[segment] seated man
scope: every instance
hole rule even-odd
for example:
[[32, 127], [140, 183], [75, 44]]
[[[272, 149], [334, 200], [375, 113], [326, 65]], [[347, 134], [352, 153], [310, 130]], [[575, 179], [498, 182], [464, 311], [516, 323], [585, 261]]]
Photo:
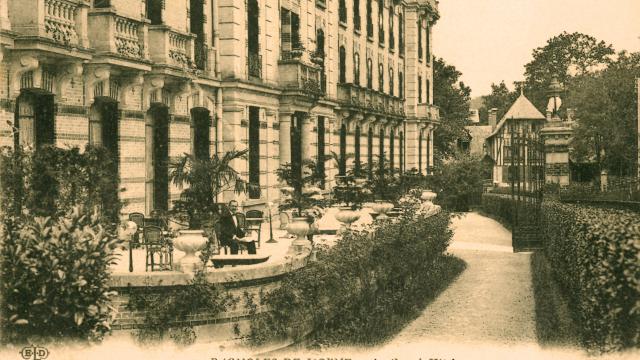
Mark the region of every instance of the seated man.
[[256, 246], [254, 240], [245, 239], [246, 235], [244, 230], [239, 225], [238, 219], [236, 215], [238, 208], [238, 201], [233, 200], [228, 203], [228, 208], [224, 210], [220, 219], [221, 245], [225, 246], [229, 246], [231, 250], [231, 254], [238, 254], [239, 244], [241, 241], [247, 248], [249, 254], [256, 254]]

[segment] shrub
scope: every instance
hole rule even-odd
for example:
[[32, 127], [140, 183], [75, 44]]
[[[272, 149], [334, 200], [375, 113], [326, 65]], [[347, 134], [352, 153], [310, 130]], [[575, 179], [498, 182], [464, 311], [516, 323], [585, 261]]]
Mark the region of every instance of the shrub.
[[640, 347], [640, 253], [640, 217], [636, 214], [624, 211], [565, 204], [557, 202], [549, 202], [544, 205], [543, 211], [545, 223], [544, 230], [544, 250], [552, 265], [555, 276], [567, 293], [581, 331], [582, 340], [588, 349], [599, 351], [609, 351]]
[[463, 264], [443, 255], [453, 234], [448, 227], [450, 219], [448, 214], [443, 212], [429, 217], [414, 214], [399, 217], [397, 222], [384, 222], [374, 230], [362, 232], [349, 231], [331, 248], [322, 247], [318, 250], [316, 262], [309, 263], [306, 267], [284, 278], [280, 287], [265, 296], [264, 303], [272, 311], [259, 314], [253, 319], [248, 339], [252, 344], [260, 344], [272, 340], [290, 339], [299, 340], [311, 331], [336, 341], [355, 343], [376, 342], [398, 326], [397, 318], [416, 310], [423, 301], [436, 293], [461, 271]]
[[81, 207], [76, 207], [59, 219], [25, 216], [21, 218], [10, 217], [5, 219], [5, 227], [0, 246], [0, 268], [2, 280], [0, 291], [2, 299], [1, 312], [3, 340], [7, 342], [24, 342], [35, 336], [47, 339], [60, 337], [89, 340], [100, 340], [109, 329], [113, 308], [108, 304], [113, 293], [108, 290], [109, 267], [115, 259], [114, 251], [120, 242], [100, 225], [98, 211], [87, 216]]
[[484, 179], [486, 178], [486, 165], [480, 158], [469, 156], [462, 156], [444, 163], [440, 166], [430, 180], [434, 188], [438, 195], [436, 202], [441, 205], [446, 209], [452, 211], [468, 211], [471, 206], [480, 203], [483, 190]]

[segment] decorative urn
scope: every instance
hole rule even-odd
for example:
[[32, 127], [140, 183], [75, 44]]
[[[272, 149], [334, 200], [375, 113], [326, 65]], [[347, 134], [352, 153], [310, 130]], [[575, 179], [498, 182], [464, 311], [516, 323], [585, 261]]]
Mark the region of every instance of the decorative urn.
[[177, 261], [175, 268], [183, 272], [192, 272], [202, 265], [200, 259], [196, 256], [196, 252], [203, 250], [206, 246], [207, 238], [204, 234], [204, 230], [180, 230], [178, 236], [172, 241], [175, 248], [185, 253], [183, 257]]
[[437, 196], [438, 195], [434, 192], [430, 190], [423, 190], [421, 194], [421, 200], [426, 201], [432, 202]]
[[376, 200], [372, 205], [371, 207], [374, 212], [378, 214], [378, 215], [375, 220], [380, 219], [386, 219], [388, 218], [387, 213], [392, 210], [395, 206], [391, 203], [383, 200]]
[[310, 225], [308, 221], [307, 217], [294, 217], [287, 227], [288, 233], [296, 236], [296, 239], [293, 240], [292, 245], [293, 250], [297, 253], [302, 253], [305, 247], [310, 247], [311, 245], [310, 241], [308, 241], [306, 237], [310, 231]]
[[359, 212], [351, 209], [351, 207], [340, 207], [340, 210], [336, 213], [335, 218], [342, 224], [338, 232], [339, 235], [349, 229], [352, 223], [358, 220], [361, 216]]

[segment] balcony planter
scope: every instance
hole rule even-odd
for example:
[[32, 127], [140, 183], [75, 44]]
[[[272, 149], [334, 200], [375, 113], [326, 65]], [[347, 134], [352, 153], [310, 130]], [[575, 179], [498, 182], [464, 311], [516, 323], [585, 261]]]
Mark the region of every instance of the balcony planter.
[[381, 219], [387, 219], [388, 217], [387, 213], [392, 210], [394, 206], [392, 203], [381, 200], [376, 200], [372, 205], [372, 209], [377, 215], [376, 220]]
[[194, 272], [197, 268], [202, 266], [200, 259], [196, 256], [196, 252], [203, 250], [206, 245], [207, 239], [204, 235], [204, 231], [200, 230], [180, 230], [178, 236], [173, 241], [174, 247], [179, 250], [185, 253], [185, 256], [178, 260], [176, 265], [176, 269], [183, 272]]
[[291, 245], [290, 253], [292, 251], [298, 254], [302, 253], [305, 248], [310, 248], [311, 244], [306, 237], [310, 231], [310, 225], [308, 221], [307, 217], [294, 217], [287, 227], [288, 233], [296, 236]]
[[354, 210], [350, 207], [340, 207], [340, 211], [336, 213], [335, 218], [341, 223], [341, 227], [338, 231], [338, 235], [348, 230], [353, 222], [357, 221], [361, 216], [359, 212]]

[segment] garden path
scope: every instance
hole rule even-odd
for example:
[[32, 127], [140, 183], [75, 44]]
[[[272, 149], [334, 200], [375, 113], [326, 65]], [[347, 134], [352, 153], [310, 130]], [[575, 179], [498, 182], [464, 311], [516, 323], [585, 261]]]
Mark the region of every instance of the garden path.
[[466, 270], [437, 298], [425, 308], [424, 312], [397, 335], [389, 345], [396, 345], [429, 341], [449, 343], [478, 343], [499, 345], [536, 344], [534, 301], [530, 269], [530, 253], [513, 253], [511, 245], [511, 233], [496, 221], [472, 212], [453, 219], [454, 237], [449, 249], [451, 253], [463, 259], [467, 264]]

